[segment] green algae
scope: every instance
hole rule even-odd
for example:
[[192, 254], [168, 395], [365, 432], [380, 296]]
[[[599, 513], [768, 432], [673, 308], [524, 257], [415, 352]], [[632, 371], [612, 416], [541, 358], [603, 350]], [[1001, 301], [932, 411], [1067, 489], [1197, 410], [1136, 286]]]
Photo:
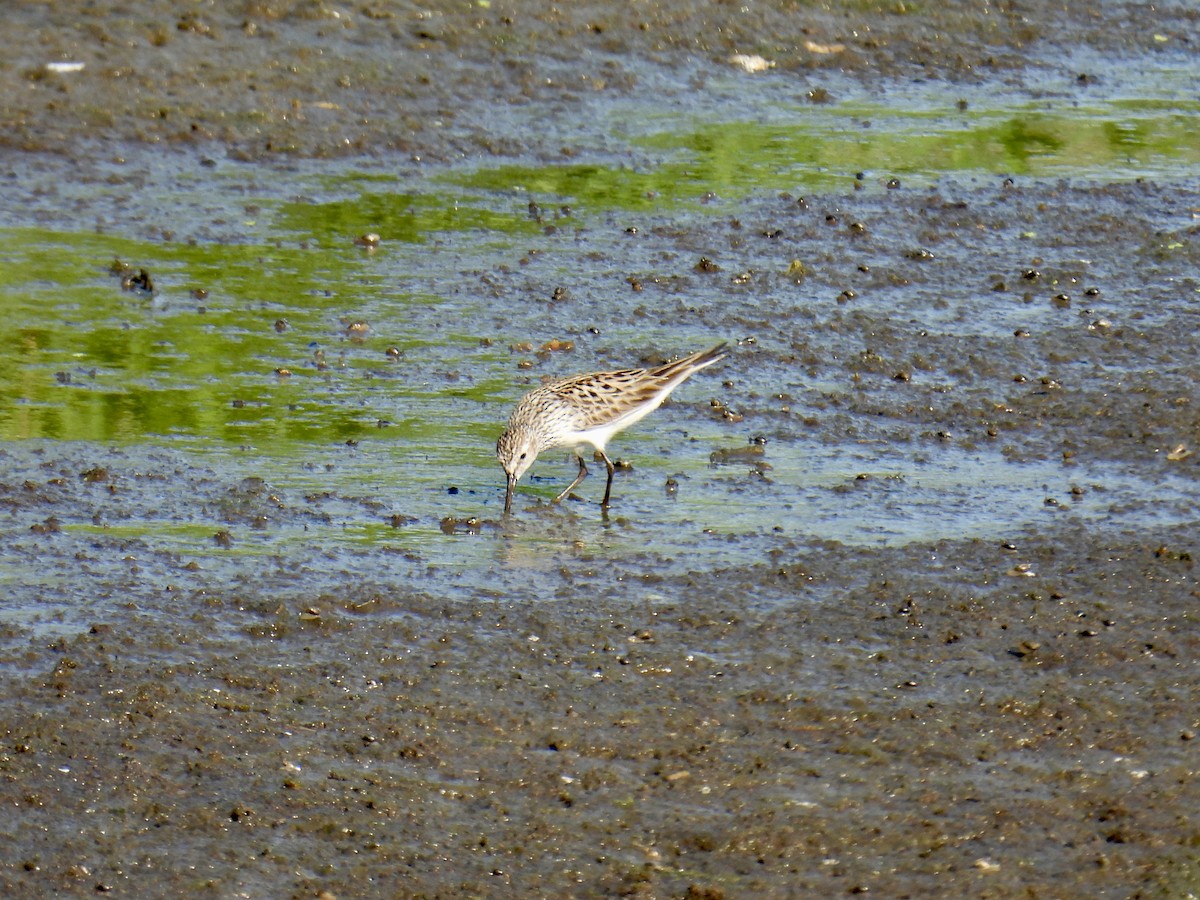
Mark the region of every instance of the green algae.
[[[843, 192], [855, 184], [879, 190], [893, 178], [926, 183], [946, 174], [1122, 179], [1163, 170], [1177, 172], [1200, 163], [1200, 146], [1191, 138], [1195, 101], [1123, 100], [1059, 110], [1048, 103], [974, 108], [920, 103], [901, 109], [863, 101], [799, 107], [779, 104], [753, 121], [704, 121], [668, 113], [613, 127], [637, 154], [637, 161], [529, 165], [512, 163], [442, 171], [416, 186], [388, 173], [347, 171], [309, 175], [291, 200], [255, 204], [240, 242], [141, 241], [105, 234], [11, 227], [0, 233], [0, 439], [46, 438], [116, 441], [187, 438], [282, 448], [386, 435], [387, 440], [424, 440], [435, 434], [447, 405], [467, 415], [455, 428], [463, 440], [484, 439], [495, 426], [487, 411], [513, 398], [501, 353], [479, 349], [476, 322], [489, 313], [484, 295], [445, 296], [427, 270], [415, 275], [429, 248], [465, 235], [475, 260], [540, 241], [548, 225], [564, 221], [585, 229], [607, 214], [684, 208], [701, 216], [718, 215], [724, 201], [759, 192]], [[446, 373], [435, 383], [404, 354], [459, 356], [468, 348], [477, 365], [467, 380]], [[113, 259], [150, 273], [156, 291], [123, 290]], [[355, 241], [369, 232], [381, 238], [375, 249]], [[464, 259], [461, 239], [448, 264]]]
[[[536, 233], [538, 225], [528, 216], [491, 208], [472, 198], [370, 189], [356, 192], [350, 196], [328, 201], [289, 202], [279, 205], [273, 223], [282, 232], [344, 245], [348, 237], [376, 234], [382, 242], [424, 243], [437, 233], [470, 231], [501, 234], [528, 235]], [[362, 179], [355, 174], [346, 180], [326, 179], [326, 183], [341, 189], [355, 187]], [[380, 179], [376, 178], [367, 183], [378, 184]]]
[[[389, 366], [389, 336], [354, 332], [355, 310], [372, 286], [330, 281], [337, 268], [325, 253], [294, 248], [140, 243], [88, 234], [47, 234], [31, 229], [6, 229], [0, 271], [0, 336], [0, 437], [120, 441], [153, 436], [203, 435], [225, 440], [304, 440], [354, 437], [369, 427], [361, 415], [311, 404], [311, 397], [333, 378]], [[123, 290], [120, 277], [110, 272], [115, 256], [134, 269], [147, 268], [156, 291]], [[343, 299], [353, 289], [355, 306]]]
[[895, 176], [915, 176], [926, 183], [944, 174], [964, 174], [1088, 178], [1135, 178], [1200, 164], [1200, 145], [1194, 139], [1195, 103], [1124, 103], [1063, 111], [1036, 108], [976, 110], [950, 108], [903, 110], [865, 103], [845, 104], [821, 111], [800, 107], [775, 112], [765, 120], [701, 121], [662, 117], [627, 137], [634, 147], [654, 152], [654, 160], [640, 167], [575, 163], [543, 166], [501, 165], [446, 177], [460, 186], [497, 192], [520, 191], [534, 198], [557, 198], [587, 211], [644, 211], [683, 204], [695, 208], [714, 198], [732, 199], [760, 191], [796, 190], [810, 193], [849, 188], [864, 172], [877, 184]]

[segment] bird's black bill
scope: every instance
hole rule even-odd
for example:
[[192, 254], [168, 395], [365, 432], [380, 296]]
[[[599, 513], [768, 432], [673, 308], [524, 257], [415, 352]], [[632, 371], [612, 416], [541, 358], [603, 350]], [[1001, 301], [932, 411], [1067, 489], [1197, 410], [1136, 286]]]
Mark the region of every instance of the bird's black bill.
[[511, 513], [511, 509], [516, 483], [516, 479], [509, 477], [507, 483], [504, 512], [506, 516]]

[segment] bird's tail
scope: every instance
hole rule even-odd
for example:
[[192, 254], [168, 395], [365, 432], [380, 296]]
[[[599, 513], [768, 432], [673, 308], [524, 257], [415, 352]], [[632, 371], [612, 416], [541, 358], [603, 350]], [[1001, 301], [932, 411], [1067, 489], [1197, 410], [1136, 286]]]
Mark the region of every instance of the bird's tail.
[[674, 376], [681, 375], [685, 378], [706, 367], [723, 359], [728, 355], [726, 351], [727, 343], [723, 342], [709, 349], [697, 352], [682, 358], [651, 369], [650, 373], [657, 377], [669, 380]]

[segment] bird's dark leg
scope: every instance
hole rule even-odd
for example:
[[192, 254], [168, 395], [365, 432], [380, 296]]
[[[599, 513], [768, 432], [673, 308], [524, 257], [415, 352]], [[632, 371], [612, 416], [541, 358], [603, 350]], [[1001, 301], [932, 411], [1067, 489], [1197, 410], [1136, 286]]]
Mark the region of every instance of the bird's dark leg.
[[610, 498], [615, 466], [609, 457], [605, 454], [603, 450], [598, 450], [597, 453], [602, 457], [607, 469], [607, 480], [605, 493], [601, 505], [602, 509], [606, 509], [610, 508]]
[[555, 498], [553, 502], [558, 503], [568, 496], [574, 488], [578, 486], [588, 475], [588, 471], [584, 459], [577, 455], [579, 466], [579, 473], [573, 482]]

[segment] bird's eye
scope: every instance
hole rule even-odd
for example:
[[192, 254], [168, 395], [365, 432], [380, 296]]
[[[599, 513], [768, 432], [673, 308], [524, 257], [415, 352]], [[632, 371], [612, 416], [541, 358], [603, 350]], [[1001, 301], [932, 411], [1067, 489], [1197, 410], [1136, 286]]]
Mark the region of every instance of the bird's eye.
[[527, 453], [523, 453], [520, 455], [520, 459], [523, 460], [527, 457]]

